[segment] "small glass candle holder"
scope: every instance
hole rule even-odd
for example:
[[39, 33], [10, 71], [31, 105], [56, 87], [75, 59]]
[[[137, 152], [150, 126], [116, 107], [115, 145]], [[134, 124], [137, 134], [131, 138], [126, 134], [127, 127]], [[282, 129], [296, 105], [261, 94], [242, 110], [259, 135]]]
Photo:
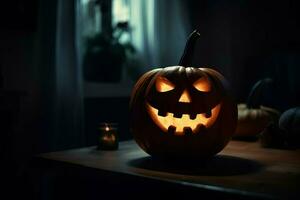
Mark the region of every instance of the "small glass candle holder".
[[101, 123], [99, 129], [98, 127], [99, 132], [98, 141], [98, 149], [103, 150], [117, 150], [119, 141], [118, 140], [118, 128], [116, 123]]

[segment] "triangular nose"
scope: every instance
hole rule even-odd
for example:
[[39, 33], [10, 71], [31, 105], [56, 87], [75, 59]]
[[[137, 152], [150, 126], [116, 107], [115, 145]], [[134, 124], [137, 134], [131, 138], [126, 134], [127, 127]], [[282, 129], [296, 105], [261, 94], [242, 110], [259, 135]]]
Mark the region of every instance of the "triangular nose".
[[184, 91], [181, 96], [179, 100], [179, 102], [181, 102], [190, 103], [191, 101], [191, 99], [189, 95], [187, 90], [184, 90]]

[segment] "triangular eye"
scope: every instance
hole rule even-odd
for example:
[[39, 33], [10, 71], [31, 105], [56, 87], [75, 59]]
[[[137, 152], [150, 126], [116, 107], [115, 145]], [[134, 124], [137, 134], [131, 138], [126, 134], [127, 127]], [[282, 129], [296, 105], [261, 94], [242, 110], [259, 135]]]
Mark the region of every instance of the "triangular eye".
[[157, 91], [162, 92], [166, 92], [174, 89], [175, 87], [175, 85], [169, 81], [169, 80], [164, 77], [159, 76], [156, 81], [156, 87]]
[[209, 79], [206, 77], [201, 77], [201, 78], [194, 82], [193, 85], [196, 89], [202, 92], [207, 92], [211, 91], [211, 85]]

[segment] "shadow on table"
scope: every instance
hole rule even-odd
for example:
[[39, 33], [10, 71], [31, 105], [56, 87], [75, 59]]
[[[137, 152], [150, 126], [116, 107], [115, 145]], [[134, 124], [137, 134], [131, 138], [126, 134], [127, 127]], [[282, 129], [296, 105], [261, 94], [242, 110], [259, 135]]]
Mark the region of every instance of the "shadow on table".
[[208, 160], [200, 161], [196, 162], [196, 161], [191, 162], [185, 161], [186, 162], [181, 162], [170, 160], [161, 160], [156, 158], [150, 157], [145, 157], [136, 159], [129, 162], [129, 165], [139, 168], [157, 171], [187, 175], [195, 175], [218, 176], [228, 176], [246, 174], [257, 172], [263, 168], [263, 165], [255, 161], [237, 157], [222, 155], [218, 155]]

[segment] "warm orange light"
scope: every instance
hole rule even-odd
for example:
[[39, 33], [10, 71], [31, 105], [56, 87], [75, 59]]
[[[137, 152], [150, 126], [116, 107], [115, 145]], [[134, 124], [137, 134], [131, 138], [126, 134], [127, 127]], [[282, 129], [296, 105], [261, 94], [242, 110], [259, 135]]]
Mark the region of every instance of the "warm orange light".
[[109, 141], [114, 142], [116, 139], [115, 135], [111, 134], [109, 135], [105, 135], [102, 137], [103, 141]]
[[109, 131], [111, 129], [107, 126], [105, 126], [105, 131]]
[[209, 81], [207, 77], [201, 77], [201, 78], [194, 82], [193, 86], [198, 90], [204, 92], [209, 92], [211, 90], [211, 86]]
[[190, 103], [191, 101], [191, 99], [189, 95], [187, 90], [184, 90], [184, 91], [181, 96], [179, 100], [179, 102], [181, 102]]
[[204, 113], [198, 114], [197, 115], [195, 119], [190, 119], [189, 115], [187, 114], [183, 114], [181, 118], [175, 118], [173, 113], [167, 113], [166, 117], [158, 115], [158, 110], [147, 103], [147, 108], [150, 115], [152, 119], [156, 124], [159, 127], [166, 133], [168, 129], [171, 125], [172, 126], [176, 127], [175, 135], [184, 135], [184, 130], [182, 130], [186, 127], [190, 127], [192, 129], [193, 133], [195, 133], [198, 125], [202, 124], [207, 128], [211, 127], [214, 123], [218, 116], [221, 106], [221, 104], [216, 105], [211, 111], [211, 116], [207, 118]]
[[156, 83], [156, 87], [157, 91], [162, 92], [166, 92], [174, 89], [175, 88], [174, 84], [170, 82], [170, 81], [163, 77], [159, 76], [160, 77], [157, 77]]

